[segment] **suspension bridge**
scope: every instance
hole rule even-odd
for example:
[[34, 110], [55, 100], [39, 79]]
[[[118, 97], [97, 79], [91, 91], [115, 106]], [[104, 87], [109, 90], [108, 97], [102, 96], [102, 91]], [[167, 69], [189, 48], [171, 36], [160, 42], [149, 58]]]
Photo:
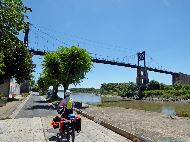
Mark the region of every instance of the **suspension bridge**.
[[[98, 55], [96, 54], [92, 54], [92, 59], [94, 63], [106, 64], [111, 65], [126, 67], [137, 69], [137, 73], [136, 82], [138, 86], [146, 85], [149, 81], [148, 75], [148, 71], [156, 72], [158, 73], [162, 73], [170, 75], [172, 75], [172, 84], [178, 83], [185, 84], [190, 84], [190, 75], [184, 74], [180, 72], [176, 72], [167, 70], [162, 68], [163, 67], [156, 67], [146, 66], [146, 59], [147, 55], [145, 51], [141, 52], [136, 53], [137, 60], [135, 61], [139, 64], [131, 63], [127, 60], [124, 60], [124, 57], [122, 61], [117, 59], [117, 60], [113, 59], [109, 59], [104, 57], [98, 57]], [[55, 40], [55, 41], [60, 43], [61, 44], [56, 46], [58, 46], [62, 45], [69, 46], [65, 41], [61, 40], [55, 36], [50, 34], [43, 30], [41, 30], [35, 26], [33, 26], [33, 30], [35, 31], [33, 35], [34, 35], [34, 47], [40, 47], [40, 49], [36, 49], [29, 46], [29, 51], [30, 51], [32, 55], [38, 55], [42, 56], [46, 54], [47, 52], [51, 52], [52, 51], [48, 51], [48, 47], [45, 51], [45, 47], [44, 45], [48, 45], [50, 44], [50, 40]], [[40, 37], [44, 43], [45, 44], [43, 45], [40, 45], [39, 40]], [[28, 42], [30, 42], [30, 37], [26, 44], [28, 45]], [[51, 46], [54, 47], [56, 47], [55, 46], [54, 42]], [[89, 42], [93, 42], [92, 41], [85, 39], [86, 40]], [[143, 62], [143, 65], [140, 65], [140, 62]], [[153, 59], [150, 56], [151, 60]], [[49, 39], [46, 38], [49, 37]], [[72, 43], [69, 44], [72, 45]], [[41, 34], [38, 33], [40, 32]]]

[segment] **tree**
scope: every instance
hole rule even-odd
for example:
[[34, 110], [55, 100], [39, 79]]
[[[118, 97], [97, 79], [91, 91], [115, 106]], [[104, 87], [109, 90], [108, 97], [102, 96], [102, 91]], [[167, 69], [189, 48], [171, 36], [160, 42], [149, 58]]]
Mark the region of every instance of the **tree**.
[[89, 52], [88, 52], [84, 49], [82, 49], [78, 47], [73, 46], [69, 48], [65, 47], [60, 47], [57, 52], [60, 64], [59, 69], [60, 72], [58, 81], [63, 85], [64, 89], [64, 95], [65, 93], [65, 92], [68, 88], [70, 84], [74, 84], [75, 85], [80, 83], [83, 78], [84, 80], [86, 73], [90, 71], [92, 66], [92, 59]]
[[38, 86], [42, 92], [42, 94], [46, 94], [46, 93], [48, 90], [48, 85], [45, 77], [44, 76], [40, 76], [40, 77], [37, 81]]
[[5, 80], [14, 77], [15, 77], [18, 83], [22, 82], [25, 80], [29, 80], [31, 76], [32, 69], [33, 67], [31, 57], [27, 48], [23, 42], [18, 39], [18, 35], [20, 31], [26, 31], [25, 29], [29, 27], [29, 23], [24, 20], [28, 18], [26, 15], [26, 11], [31, 11], [31, 9], [23, 5], [22, 1], [16, 0], [1, 0], [0, 3], [0, 53], [3, 55], [0, 55], [0, 78], [2, 83], [4, 79]]
[[36, 85], [35, 82], [35, 78], [32, 74], [31, 77], [29, 81], [29, 84], [31, 88], [35, 86]]
[[25, 44], [16, 37], [12, 36], [12, 38], [7, 38], [6, 40], [9, 44], [4, 43], [4, 45], [1, 44], [0, 46], [0, 50], [2, 51], [4, 57], [3, 60], [5, 66], [3, 68], [2, 66], [2, 71], [5, 72], [4, 74], [0, 76], [1, 79], [4, 80], [14, 77], [17, 81], [19, 83], [23, 82], [25, 80], [29, 80], [31, 77], [33, 69], [34, 65], [33, 67], [31, 56], [28, 49], [26, 48]]
[[58, 80], [61, 72], [60, 71], [60, 64], [59, 59], [57, 53], [53, 52], [52, 53], [48, 53], [44, 56], [44, 60], [42, 66], [43, 64], [43, 74], [46, 79], [46, 81], [48, 85], [48, 87], [51, 86], [53, 86], [53, 94], [54, 98], [55, 98], [59, 97], [57, 96], [58, 88], [59, 84], [60, 84]]
[[61, 83], [63, 85], [64, 89], [64, 93], [68, 88], [70, 84], [74, 84], [75, 85], [81, 82], [81, 80], [85, 78], [86, 73], [91, 70], [92, 64], [92, 60], [90, 54], [85, 50], [78, 47], [73, 46], [69, 48], [65, 47], [60, 47], [56, 52], [48, 53], [44, 56], [43, 67], [43, 74], [46, 81], [49, 86], [53, 85], [54, 95], [56, 97], [57, 97], [58, 87]]
[[183, 88], [183, 85], [179, 83], [175, 83], [173, 86], [173, 87], [175, 90], [179, 90]]
[[160, 85], [158, 81], [152, 80], [147, 84], [147, 89], [150, 90], [160, 90]]
[[24, 6], [21, 0], [1, 0], [0, 3], [0, 37], [3, 37], [8, 34], [13, 35], [18, 35], [20, 31], [24, 31], [28, 26], [28, 22], [25, 21], [25, 19], [28, 19], [26, 12], [30, 12], [32, 11], [31, 8]]

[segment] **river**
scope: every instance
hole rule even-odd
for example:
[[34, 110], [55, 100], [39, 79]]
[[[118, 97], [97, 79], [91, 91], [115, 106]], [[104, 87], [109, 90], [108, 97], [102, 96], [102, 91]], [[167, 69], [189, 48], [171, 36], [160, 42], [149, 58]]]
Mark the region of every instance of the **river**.
[[[113, 106], [125, 107], [126, 108], [141, 109], [149, 111], [154, 111], [169, 115], [175, 115], [177, 111], [189, 111], [190, 109], [190, 104], [177, 103], [171, 102], [153, 102], [139, 101], [134, 100], [130, 101], [126, 101], [114, 102], [115, 103]], [[74, 101], [76, 101], [91, 104], [101, 104], [103, 99], [105, 99], [100, 96], [98, 96], [94, 94], [86, 93], [72, 93], [71, 96]], [[62, 98], [63, 98], [63, 92], [58, 92], [58, 96]], [[118, 99], [117, 97], [116, 100]]]
[[[86, 93], [71, 93], [71, 98], [75, 101], [86, 103], [92, 104], [96, 104], [101, 103], [101, 97], [94, 94]], [[62, 98], [63, 98], [64, 95], [63, 92], [58, 92], [58, 96]]]

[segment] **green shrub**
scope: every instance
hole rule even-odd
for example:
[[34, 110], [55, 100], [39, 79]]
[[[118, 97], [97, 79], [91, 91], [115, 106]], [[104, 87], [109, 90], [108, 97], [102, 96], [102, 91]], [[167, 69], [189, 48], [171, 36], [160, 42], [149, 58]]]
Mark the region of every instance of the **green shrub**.
[[0, 93], [0, 98], [1, 100], [4, 96], [4, 94], [2, 93]]
[[190, 99], [190, 94], [185, 94], [184, 97], [184, 99]]
[[0, 118], [0, 120], [12, 119], [12, 118], [8, 116], [4, 118]]
[[111, 94], [115, 95], [118, 95], [118, 92], [114, 92]]
[[190, 117], [190, 116], [187, 112], [181, 111], [183, 112], [178, 112], [176, 115], [180, 117]]

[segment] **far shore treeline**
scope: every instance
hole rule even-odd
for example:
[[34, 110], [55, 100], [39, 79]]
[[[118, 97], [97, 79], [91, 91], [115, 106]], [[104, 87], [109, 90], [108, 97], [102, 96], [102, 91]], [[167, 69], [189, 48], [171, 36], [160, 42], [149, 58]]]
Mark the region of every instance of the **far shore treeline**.
[[183, 99], [190, 99], [190, 85], [184, 85], [180, 84], [168, 85], [161, 83], [157, 82], [159, 81], [151, 80], [147, 85], [142, 87], [138, 87], [135, 83], [131, 82], [127, 83], [102, 83], [100, 89], [90, 88], [71, 88], [71, 91], [74, 93], [92, 93], [104, 95], [112, 95], [124, 97], [141, 99], [145, 98], [149, 98], [168, 99], [178, 100]]

